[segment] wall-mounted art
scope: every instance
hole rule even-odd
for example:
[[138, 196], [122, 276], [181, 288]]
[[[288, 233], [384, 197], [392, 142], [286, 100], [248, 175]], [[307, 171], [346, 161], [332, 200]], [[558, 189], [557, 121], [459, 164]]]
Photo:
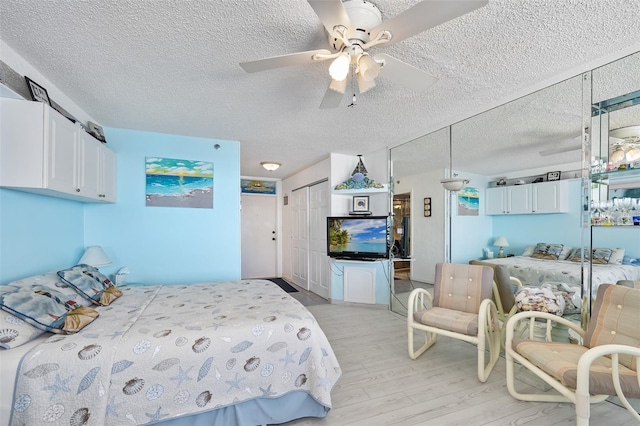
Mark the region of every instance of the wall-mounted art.
[[479, 204], [480, 198], [479, 193], [477, 189], [472, 187], [465, 187], [462, 191], [457, 192], [458, 208], [458, 216], [479, 216]]
[[151, 157], [146, 157], [146, 206], [163, 207], [213, 208], [213, 162]]
[[241, 193], [253, 194], [257, 194], [276, 195], [276, 181], [255, 180], [247, 179], [241, 179]]

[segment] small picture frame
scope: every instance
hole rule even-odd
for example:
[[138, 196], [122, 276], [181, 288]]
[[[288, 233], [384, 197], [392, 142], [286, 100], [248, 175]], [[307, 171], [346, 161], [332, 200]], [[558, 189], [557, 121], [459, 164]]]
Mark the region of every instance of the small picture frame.
[[103, 131], [102, 127], [92, 122], [88, 122], [88, 133], [89, 133], [101, 142], [106, 143], [106, 140]]
[[37, 101], [42, 102], [50, 106], [51, 106], [51, 102], [47, 92], [45, 88], [41, 86], [29, 78], [30, 77], [24, 76], [30, 93], [33, 101]]
[[369, 196], [353, 196], [353, 211], [356, 212], [368, 212], [369, 210]]
[[559, 171], [554, 171], [552, 172], [548, 172], [547, 175], [547, 181], [556, 181], [560, 180], [561, 174], [561, 172]]
[[429, 198], [424, 198], [424, 217], [431, 217], [431, 197], [427, 197]]

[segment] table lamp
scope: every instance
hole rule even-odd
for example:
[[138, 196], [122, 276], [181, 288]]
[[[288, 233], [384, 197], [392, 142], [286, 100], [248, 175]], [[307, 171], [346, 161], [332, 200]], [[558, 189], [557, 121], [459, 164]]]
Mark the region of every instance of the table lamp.
[[85, 264], [96, 267], [108, 265], [112, 263], [111, 259], [105, 253], [101, 246], [90, 246], [86, 248], [84, 253], [78, 262], [78, 264]]
[[504, 236], [500, 236], [495, 240], [493, 245], [499, 247], [498, 258], [504, 258], [505, 256], [504, 252], [503, 247], [507, 247], [510, 245], [509, 244]]

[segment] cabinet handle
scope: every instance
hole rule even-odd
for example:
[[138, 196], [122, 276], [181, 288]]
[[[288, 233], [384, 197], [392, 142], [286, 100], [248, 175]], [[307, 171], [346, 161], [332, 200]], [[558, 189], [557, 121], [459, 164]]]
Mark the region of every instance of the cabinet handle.
[[78, 188], [76, 188], [76, 192], [80, 192], [80, 189]]

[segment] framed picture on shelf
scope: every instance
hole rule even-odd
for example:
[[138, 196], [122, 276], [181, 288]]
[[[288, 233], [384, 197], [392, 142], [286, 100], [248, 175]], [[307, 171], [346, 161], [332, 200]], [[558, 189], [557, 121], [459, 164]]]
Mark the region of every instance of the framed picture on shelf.
[[424, 198], [424, 217], [431, 217], [431, 197], [427, 197], [429, 198]]
[[353, 212], [368, 212], [369, 210], [369, 196], [353, 196]]
[[555, 171], [547, 173], [547, 181], [556, 181], [560, 180], [561, 172], [559, 171]]
[[28, 88], [32, 98], [32, 100], [41, 102], [45, 103], [51, 107], [51, 102], [49, 98], [48, 94], [45, 88], [41, 86], [29, 78], [30, 77], [24, 76], [27, 83]]
[[88, 126], [89, 132], [92, 135], [101, 142], [106, 143], [106, 140], [103, 131], [102, 127], [92, 122], [88, 122]]

